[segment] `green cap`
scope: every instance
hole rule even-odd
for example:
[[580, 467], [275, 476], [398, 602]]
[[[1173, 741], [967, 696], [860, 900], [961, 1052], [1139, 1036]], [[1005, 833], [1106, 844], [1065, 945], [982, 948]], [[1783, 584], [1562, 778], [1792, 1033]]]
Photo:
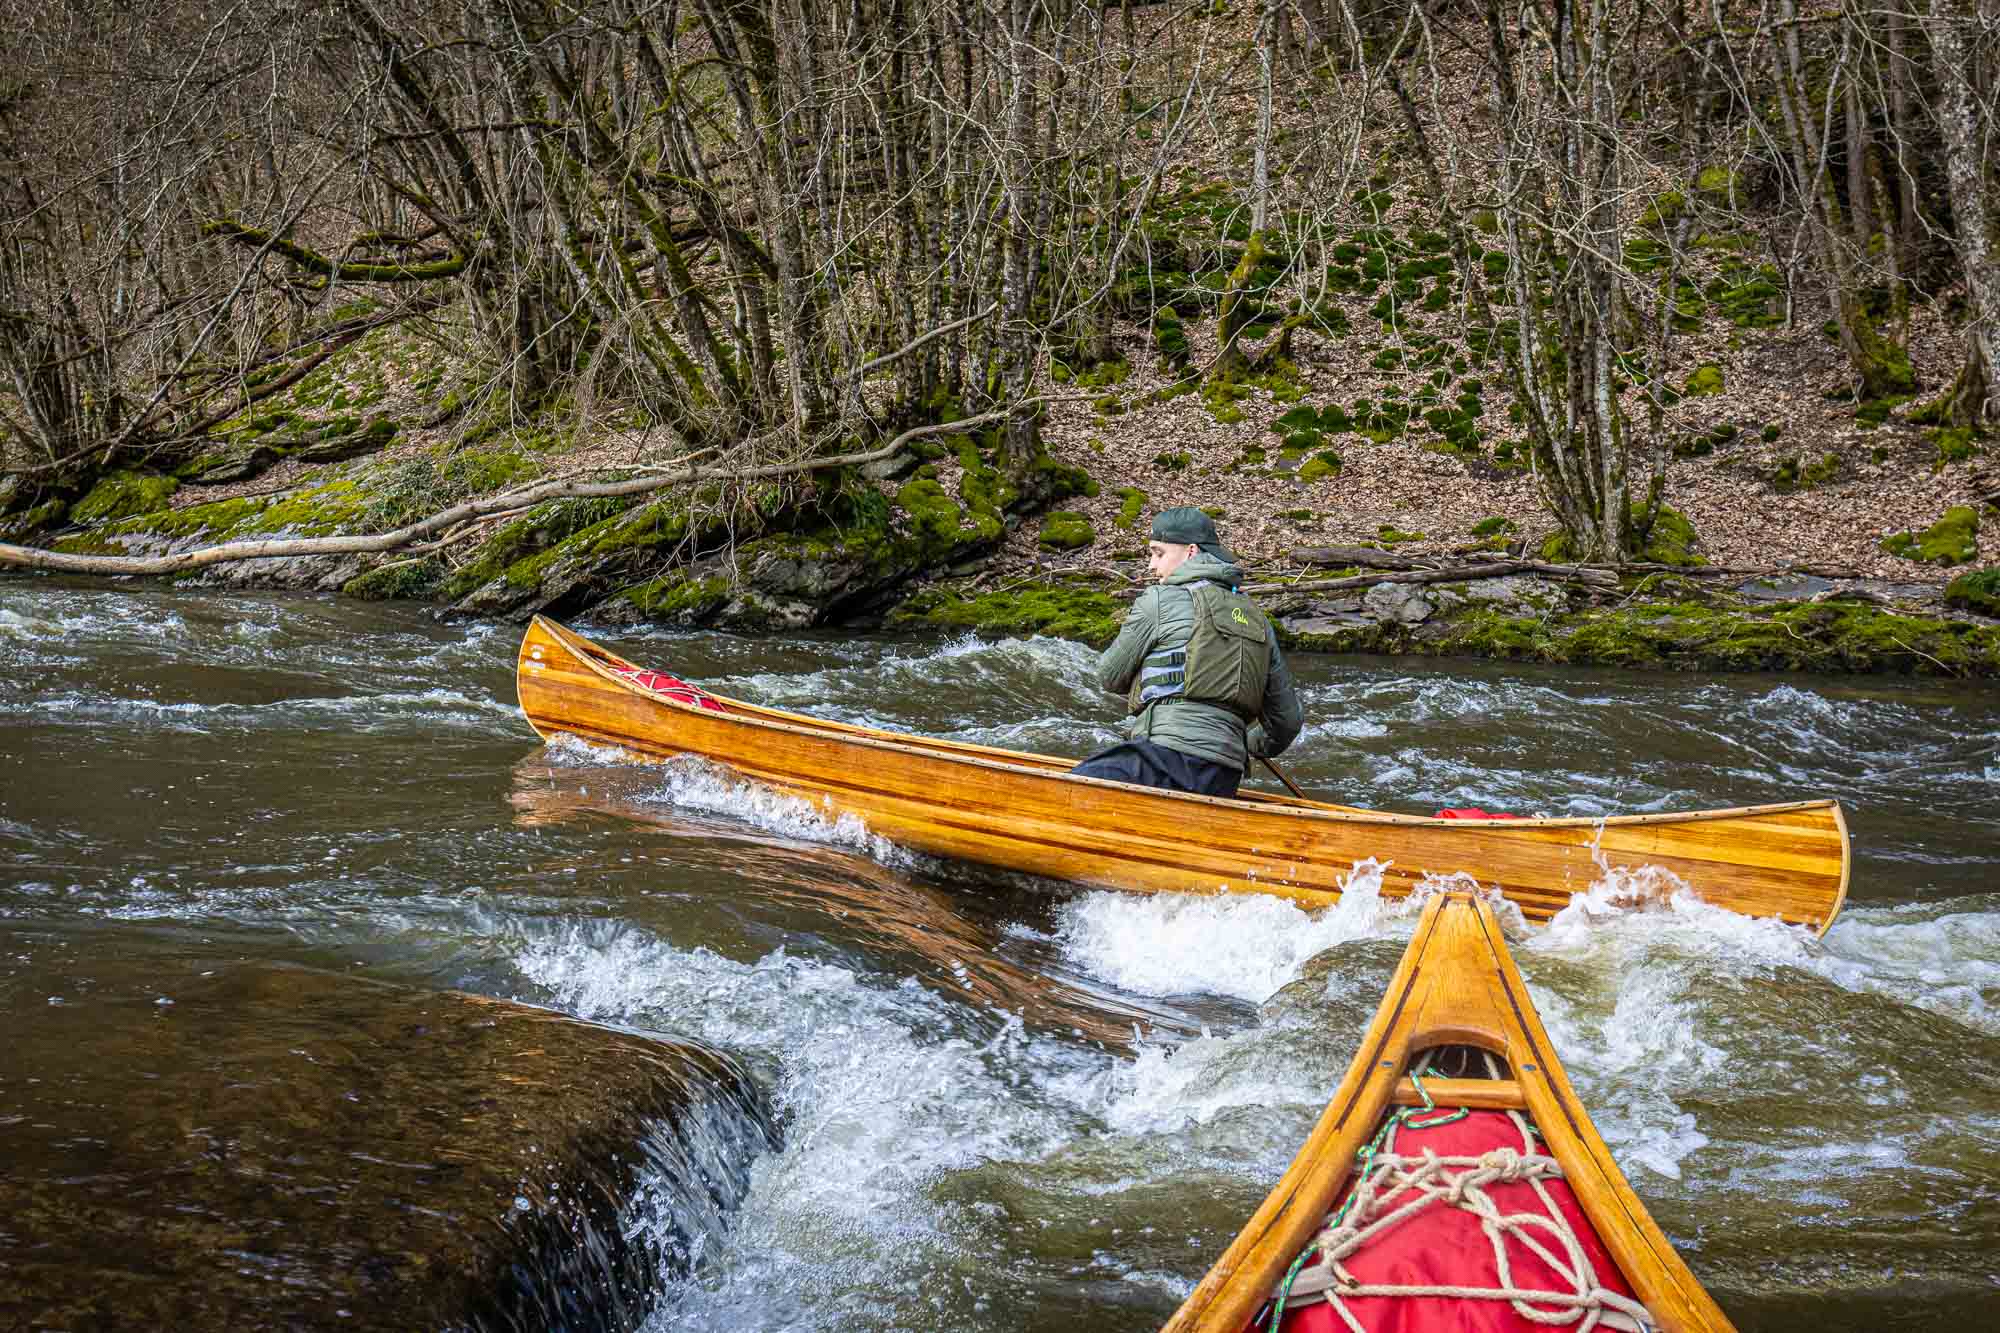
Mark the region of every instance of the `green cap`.
[[1198, 507], [1180, 506], [1167, 509], [1156, 515], [1151, 527], [1150, 539], [1168, 543], [1197, 545], [1206, 554], [1226, 562], [1235, 563], [1235, 557], [1221, 544], [1215, 524], [1208, 514]]

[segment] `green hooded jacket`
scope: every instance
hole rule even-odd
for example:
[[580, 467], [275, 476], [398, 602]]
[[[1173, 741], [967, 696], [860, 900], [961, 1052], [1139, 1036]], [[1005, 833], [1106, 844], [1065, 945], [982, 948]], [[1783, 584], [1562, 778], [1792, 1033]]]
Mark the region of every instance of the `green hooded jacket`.
[[[1229, 708], [1179, 699], [1154, 702], [1128, 720], [1127, 734], [1194, 757], [1242, 769], [1251, 755], [1277, 756], [1291, 744], [1303, 726], [1302, 707], [1273, 631], [1269, 627], [1271, 666], [1257, 720], [1248, 725]], [[1193, 601], [1181, 596], [1162, 597], [1160, 587], [1143, 592], [1134, 603], [1114, 643], [1101, 655], [1096, 674], [1105, 691], [1126, 695], [1145, 658], [1155, 650], [1184, 647], [1194, 630]], [[1163, 587], [1210, 581], [1232, 589], [1241, 581], [1239, 567], [1198, 551], [1163, 581]]]

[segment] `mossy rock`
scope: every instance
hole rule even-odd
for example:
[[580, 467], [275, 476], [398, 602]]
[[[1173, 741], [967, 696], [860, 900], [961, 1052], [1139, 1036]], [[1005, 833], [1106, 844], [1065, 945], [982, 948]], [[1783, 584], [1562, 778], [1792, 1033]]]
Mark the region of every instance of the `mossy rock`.
[[1910, 401], [1910, 394], [1893, 394], [1864, 401], [1858, 405], [1854, 414], [1856, 422], [1868, 428], [1879, 427], [1891, 418], [1895, 409]]
[[1712, 196], [1719, 200], [1726, 200], [1741, 189], [1740, 178], [1737, 173], [1723, 166], [1710, 166], [1702, 170], [1696, 177], [1695, 186], [1701, 193]]
[[1181, 317], [1170, 307], [1163, 307], [1154, 313], [1152, 325], [1154, 345], [1163, 366], [1177, 368], [1187, 365], [1191, 355], [1191, 346]]
[[1725, 387], [1723, 372], [1717, 364], [1711, 362], [1700, 365], [1685, 383], [1683, 394], [1689, 398], [1720, 395]]
[[68, 502], [59, 497], [35, 505], [18, 514], [0, 518], [0, 540], [17, 543], [24, 541], [35, 534], [54, 527], [63, 520], [68, 511]]
[[1636, 225], [1643, 228], [1655, 228], [1664, 226], [1678, 218], [1685, 212], [1687, 204], [1686, 196], [1679, 190], [1667, 190], [1656, 196], [1652, 202], [1637, 220]]
[[923, 590], [892, 611], [886, 620], [893, 628], [922, 626], [1008, 635], [1039, 634], [1080, 641], [1095, 647], [1105, 646], [1115, 637], [1123, 608], [1095, 582], [1058, 581], [1046, 586], [995, 592], [976, 597], [965, 597], [956, 587], [942, 586]]
[[1969, 562], [1978, 556], [1977, 534], [1978, 518], [1976, 511], [1968, 506], [1954, 506], [1939, 520], [1921, 533], [1907, 531], [1893, 535], [1881, 542], [1881, 549], [1891, 555], [1928, 564], [1947, 566]]
[[674, 623], [703, 624], [730, 602], [735, 584], [727, 575], [713, 573], [696, 574], [684, 571], [676, 571], [621, 590], [615, 597], [648, 618]]
[[910, 526], [923, 537], [943, 543], [951, 542], [964, 523], [965, 511], [934, 479], [918, 478], [907, 483], [897, 491], [896, 503], [909, 517]]
[[1096, 533], [1088, 518], [1080, 513], [1059, 510], [1050, 512], [1045, 518], [1037, 539], [1039, 545], [1052, 550], [1074, 550], [1089, 546], [1096, 540]]
[[121, 469], [106, 475], [89, 492], [69, 509], [69, 519], [83, 523], [108, 521], [152, 513], [164, 509], [180, 485], [172, 476]]
[[1145, 491], [1132, 487], [1123, 487], [1118, 491], [1121, 501], [1120, 512], [1114, 521], [1116, 527], [1129, 531], [1135, 530], [1137, 521], [1142, 514], [1148, 498]]
[[1933, 430], [1929, 437], [1936, 449], [1935, 467], [1940, 468], [1958, 462], [1967, 461], [1981, 453], [1976, 432], [1968, 427], [1950, 427]]
[[1796, 456], [1780, 460], [1773, 472], [1771, 479], [1774, 489], [1783, 492], [1823, 485], [1836, 479], [1842, 470], [1843, 463], [1840, 454], [1829, 452], [1816, 461], [1806, 462]]
[[432, 597], [447, 576], [447, 568], [441, 560], [432, 556], [419, 559], [396, 559], [351, 579], [340, 588], [343, 595], [363, 600], [418, 600]]
[[1705, 564], [1707, 560], [1694, 552], [1698, 537], [1692, 524], [1682, 513], [1662, 503], [1657, 511], [1644, 548], [1639, 554], [1639, 560], [1648, 563], [1689, 566]]
[[1331, 449], [1316, 452], [1303, 463], [1297, 474], [1299, 481], [1310, 484], [1329, 479], [1338, 475], [1342, 465], [1339, 455]]
[[1045, 455], [1036, 460], [1032, 470], [1041, 499], [1045, 502], [1079, 495], [1094, 499], [1101, 491], [1100, 484], [1082, 468], [1061, 463]]
[[1073, 382], [1080, 387], [1092, 387], [1107, 388], [1124, 382], [1130, 375], [1133, 368], [1129, 362], [1121, 358], [1103, 360], [1073, 373]]
[[[600, 499], [563, 499], [544, 502], [503, 526], [474, 550], [471, 561], [450, 576], [439, 590], [440, 597], [456, 602], [505, 577], [510, 588], [524, 588], [540, 571], [534, 560], [584, 532], [604, 537], [614, 530], [615, 521], [629, 509], [633, 502], [620, 498]], [[684, 515], [680, 532], [685, 534]]]
[[1499, 515], [1493, 515], [1481, 520], [1474, 524], [1470, 530], [1472, 537], [1485, 538], [1515, 533], [1518, 529], [1513, 519]]
[[[969, 436], [960, 438], [957, 455], [963, 474], [958, 485], [960, 497], [970, 511], [997, 519], [1021, 500], [1020, 490], [987, 461], [979, 440]], [[988, 453], [997, 447], [997, 429], [985, 436]]]
[[1945, 605], [1993, 617], [2000, 617], [2000, 567], [1988, 567], [1956, 576], [1948, 585], [1944, 595]]

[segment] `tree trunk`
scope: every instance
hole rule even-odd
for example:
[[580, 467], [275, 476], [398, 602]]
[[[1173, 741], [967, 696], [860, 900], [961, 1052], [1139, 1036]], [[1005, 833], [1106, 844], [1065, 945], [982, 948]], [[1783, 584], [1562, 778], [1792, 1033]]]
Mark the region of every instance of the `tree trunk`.
[[[1937, 57], [1935, 65], [1940, 86], [1937, 113], [1955, 225], [1954, 241], [1966, 278], [1970, 318], [1966, 329], [1964, 362], [1946, 403], [1946, 415], [1956, 424], [1978, 426], [2000, 418], [2000, 396], [1995, 393], [1996, 354], [2000, 352], [2000, 267], [1996, 267], [1995, 240], [1996, 205], [1990, 140], [1995, 128], [1991, 119], [1983, 116], [1975, 85], [1977, 51], [1966, 42], [1967, 31], [1977, 35], [1982, 18], [1990, 29], [1994, 16], [1974, 11], [1974, 0], [1932, 0], [1924, 30]], [[1979, 9], [1994, 9], [1993, 0], [1982, 0]]]

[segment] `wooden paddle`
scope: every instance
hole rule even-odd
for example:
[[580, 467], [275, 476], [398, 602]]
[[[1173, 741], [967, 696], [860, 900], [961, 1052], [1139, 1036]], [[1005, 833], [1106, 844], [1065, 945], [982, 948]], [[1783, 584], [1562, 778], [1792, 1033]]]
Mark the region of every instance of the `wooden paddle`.
[[1283, 784], [1295, 797], [1303, 801], [1310, 800], [1305, 794], [1276, 763], [1267, 757], [1259, 756], [1261, 761]]

